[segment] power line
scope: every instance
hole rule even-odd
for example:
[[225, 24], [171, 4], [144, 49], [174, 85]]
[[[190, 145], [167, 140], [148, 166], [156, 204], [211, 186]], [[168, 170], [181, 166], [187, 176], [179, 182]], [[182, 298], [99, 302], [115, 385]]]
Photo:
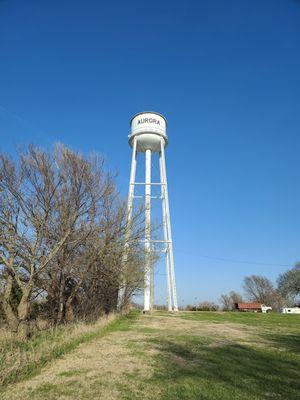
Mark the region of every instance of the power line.
[[[217, 257], [205, 255], [197, 254], [197, 257], [210, 259], [218, 261], [231, 262], [229, 263], [247, 264], [264, 266], [269, 266], [288, 267], [292, 267], [295, 265], [289, 264], [269, 263], [254, 261], [247, 261], [243, 260], [229, 259], [221, 257]], [[179, 253], [186, 254], [191, 256], [192, 254], [184, 252], [179, 251]]]

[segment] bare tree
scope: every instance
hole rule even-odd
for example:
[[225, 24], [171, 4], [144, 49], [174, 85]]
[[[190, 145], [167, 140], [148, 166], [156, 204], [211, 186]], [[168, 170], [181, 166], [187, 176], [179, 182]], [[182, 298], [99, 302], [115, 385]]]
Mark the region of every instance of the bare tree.
[[232, 309], [232, 303], [229, 295], [225, 294], [221, 294], [219, 301], [220, 302], [222, 306], [222, 310], [225, 311], [231, 311]]
[[56, 242], [70, 220], [75, 222], [72, 227], [68, 240], [63, 245], [60, 252], [52, 259], [40, 280], [40, 284], [47, 293], [52, 314], [57, 323], [73, 320], [73, 309], [72, 304], [80, 288], [82, 283], [96, 259], [100, 249], [95, 249], [94, 243], [98, 241], [99, 232], [102, 215], [103, 205], [115, 192], [114, 183], [110, 176], [104, 172], [102, 159], [95, 157], [86, 158], [79, 154], [72, 152], [61, 145], [56, 147], [54, 155], [54, 160], [61, 182], [56, 192], [57, 210], [54, 222], [54, 234], [53, 238]]
[[274, 287], [271, 281], [267, 278], [262, 276], [256, 275], [252, 275], [244, 278], [244, 283], [243, 287], [247, 296], [249, 300], [263, 303], [267, 303], [270, 297], [270, 294], [274, 292]]
[[244, 278], [244, 289], [247, 296], [249, 300], [259, 302], [268, 305], [272, 306], [273, 310], [279, 310], [286, 303], [286, 299], [282, 297], [278, 290], [274, 287], [272, 283], [268, 278], [261, 276], [256, 275], [252, 275]]
[[293, 268], [287, 271], [280, 275], [277, 281], [278, 285], [278, 289], [281, 294], [288, 299], [293, 302], [296, 302], [298, 297], [300, 296], [300, 263], [297, 263]]
[[231, 311], [235, 309], [235, 304], [241, 302], [242, 302], [242, 296], [238, 293], [234, 291], [230, 291], [229, 294], [222, 294], [220, 298], [220, 302], [222, 305], [223, 312], [224, 311]]
[[[103, 160], [96, 156], [87, 158], [73, 152], [59, 144], [52, 154], [30, 146], [26, 152], [21, 153], [17, 161], [0, 154], [0, 268], [4, 283], [2, 301], [6, 319], [10, 327], [22, 337], [27, 337], [31, 302], [33, 298], [44, 298], [57, 322], [73, 320], [76, 298], [83, 298], [85, 280], [99, 279], [103, 281], [102, 290], [108, 282], [113, 286], [115, 300], [119, 286], [118, 274], [121, 269], [121, 256], [125, 231], [124, 206], [119, 203], [113, 180], [103, 167]], [[20, 300], [15, 310], [11, 304], [11, 298], [15, 286], [21, 291]], [[140, 261], [135, 251], [135, 246], [131, 246], [132, 258], [139, 262], [132, 263], [134, 275], [140, 268]], [[95, 266], [103, 265], [95, 277]], [[138, 278], [133, 290], [142, 283]]]
[[[51, 157], [47, 154], [30, 146], [27, 153], [20, 154], [18, 166], [7, 156], [0, 155], [1, 221], [1, 231], [0, 256], [6, 278], [6, 284], [4, 300], [4, 308], [8, 322], [13, 330], [17, 330], [21, 337], [26, 337], [28, 333], [28, 319], [30, 311], [30, 300], [33, 292], [35, 280], [47, 267], [51, 261], [60, 251], [62, 247], [68, 239], [78, 216], [74, 214], [65, 224], [63, 230], [55, 237], [55, 226], [54, 222], [57, 214], [57, 203], [54, 199], [61, 182], [61, 177], [54, 172]], [[22, 292], [21, 300], [14, 315], [9, 302], [14, 282]]]

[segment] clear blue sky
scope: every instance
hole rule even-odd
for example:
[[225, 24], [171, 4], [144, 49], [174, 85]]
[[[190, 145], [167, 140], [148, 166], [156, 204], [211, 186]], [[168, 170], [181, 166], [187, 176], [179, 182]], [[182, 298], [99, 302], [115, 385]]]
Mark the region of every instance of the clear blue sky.
[[[32, 142], [46, 147], [59, 140], [82, 152], [98, 151], [106, 157], [111, 168], [119, 172], [118, 181], [121, 193], [126, 196], [129, 176], [130, 152], [127, 142], [130, 117], [136, 112], [147, 109], [159, 111], [168, 117], [170, 145], [167, 150], [167, 161], [174, 239], [179, 302], [187, 303], [203, 299], [218, 300], [220, 293], [240, 289], [243, 276], [254, 273], [266, 275], [273, 280], [285, 269], [282, 264], [293, 265], [300, 257], [300, 178], [299, 157], [300, 135], [300, 1], [292, 0], [127, 1], [55, 0], [42, 1], [0, 0], [0, 149], [11, 152], [15, 146]], [[157, 300], [163, 301], [163, 279], [158, 283]]]

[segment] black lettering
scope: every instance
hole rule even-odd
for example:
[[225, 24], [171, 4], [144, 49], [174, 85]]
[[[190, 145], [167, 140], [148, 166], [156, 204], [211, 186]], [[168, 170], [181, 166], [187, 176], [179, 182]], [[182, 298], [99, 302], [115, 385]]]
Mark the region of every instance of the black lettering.
[[138, 124], [148, 123], [152, 123], [160, 125], [160, 121], [154, 118], [142, 118], [144, 119], [139, 119], [138, 122]]

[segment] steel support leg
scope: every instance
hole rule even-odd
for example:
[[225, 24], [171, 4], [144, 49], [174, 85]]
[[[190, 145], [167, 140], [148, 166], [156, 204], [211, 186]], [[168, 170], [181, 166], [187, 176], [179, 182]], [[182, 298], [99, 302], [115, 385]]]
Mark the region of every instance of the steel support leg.
[[163, 230], [165, 245], [166, 245], [165, 260], [166, 267], [167, 289], [167, 306], [169, 311], [173, 311], [173, 305], [171, 289], [172, 285], [171, 284], [170, 269], [169, 246], [169, 241], [167, 225], [166, 208], [165, 184], [164, 178], [163, 165], [161, 152], [159, 156], [160, 176], [161, 188], [162, 208]]
[[173, 247], [172, 236], [170, 216], [169, 202], [168, 193], [167, 179], [166, 168], [164, 148], [164, 143], [161, 139], [161, 153], [162, 165], [163, 175], [164, 181], [163, 179], [165, 190], [164, 188], [165, 194], [165, 202], [166, 214], [167, 228], [169, 244], [169, 254], [170, 272], [171, 290], [172, 294], [173, 306], [173, 311], [178, 311], [177, 295], [175, 278], [174, 263]]
[[145, 155], [145, 263], [144, 298], [144, 311], [150, 311], [151, 307], [151, 253], [151, 199], [151, 150], [147, 149]]

